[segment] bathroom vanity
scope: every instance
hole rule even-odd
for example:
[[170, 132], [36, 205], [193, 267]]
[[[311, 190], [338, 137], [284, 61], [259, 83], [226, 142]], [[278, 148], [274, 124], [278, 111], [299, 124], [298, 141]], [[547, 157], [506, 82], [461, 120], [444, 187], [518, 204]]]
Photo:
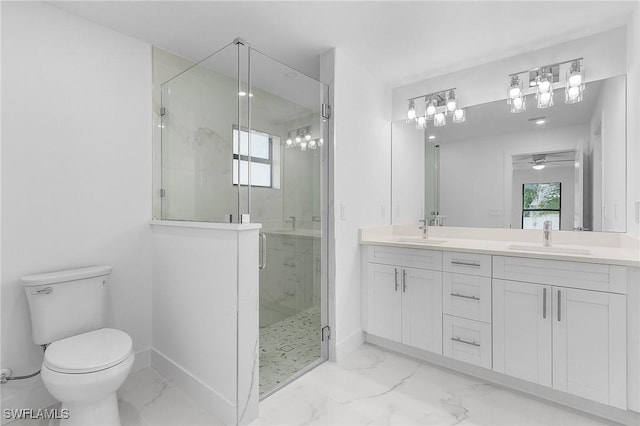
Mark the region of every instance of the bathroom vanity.
[[637, 422], [639, 408], [640, 344], [640, 258], [636, 241], [619, 234], [554, 233], [555, 246], [542, 247], [542, 231], [468, 228], [429, 228], [429, 238], [423, 239], [415, 225], [361, 229], [363, 293], [363, 327], [369, 342], [592, 413], [625, 423]]

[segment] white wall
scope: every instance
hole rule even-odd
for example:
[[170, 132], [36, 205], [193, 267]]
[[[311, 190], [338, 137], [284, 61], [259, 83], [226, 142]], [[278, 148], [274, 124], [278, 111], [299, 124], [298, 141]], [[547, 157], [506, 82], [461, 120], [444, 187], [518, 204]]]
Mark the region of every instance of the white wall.
[[334, 61], [333, 81], [321, 71], [321, 79], [326, 83], [333, 83], [333, 107], [334, 169], [331, 178], [334, 185], [334, 203], [332, 212], [335, 240], [335, 287], [329, 297], [335, 301], [335, 328], [332, 338], [337, 350], [332, 356], [340, 358], [363, 341], [361, 314], [361, 279], [360, 248], [358, 240], [358, 228], [389, 224], [390, 198], [390, 92], [364, 68], [355, 63], [339, 48], [322, 57], [321, 62]]
[[627, 29], [627, 233], [640, 239], [640, 121], [638, 117], [640, 113], [640, 5], [636, 4], [634, 11]]
[[442, 215], [446, 215], [446, 225], [451, 226], [484, 227], [520, 227], [520, 222], [513, 224], [511, 211], [512, 201], [512, 156], [516, 155], [546, 152], [574, 150], [580, 141], [585, 141], [590, 133], [587, 124], [547, 130], [539, 129], [529, 132], [468, 139], [440, 144], [441, 174], [441, 202], [440, 211]]
[[[26, 374], [39, 369], [43, 351], [31, 341], [30, 319], [25, 295], [18, 282], [21, 275], [96, 264], [108, 264], [114, 267], [110, 288], [111, 304], [108, 325], [124, 330], [132, 336], [135, 351], [147, 350], [151, 343], [151, 237], [149, 228], [151, 179], [151, 49], [149, 45], [68, 14], [46, 4], [26, 2], [2, 2], [2, 267], [2, 367], [12, 368], [15, 374]], [[42, 407], [51, 402], [39, 378], [2, 385], [4, 407]], [[137, 366], [148, 361], [148, 353], [139, 354]]]

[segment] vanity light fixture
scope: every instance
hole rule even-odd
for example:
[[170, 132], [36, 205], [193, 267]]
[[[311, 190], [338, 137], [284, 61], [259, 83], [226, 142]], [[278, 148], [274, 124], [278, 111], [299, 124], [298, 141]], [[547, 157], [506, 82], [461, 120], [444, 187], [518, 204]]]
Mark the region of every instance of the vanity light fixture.
[[532, 168], [535, 170], [541, 170], [545, 168], [546, 166], [546, 155], [542, 154], [538, 154], [540, 155], [536, 155], [532, 156], [532, 160], [531, 164], [533, 164]]
[[[444, 90], [408, 99], [407, 123], [415, 125], [417, 129], [423, 129], [427, 128], [429, 120], [435, 126], [445, 126], [447, 121], [447, 116], [451, 116], [454, 123], [463, 123], [466, 119], [466, 111], [459, 107], [459, 102], [455, 88]], [[418, 113], [416, 107], [416, 99], [424, 99], [424, 108], [422, 113]]]
[[536, 161], [536, 163], [531, 167], [536, 170], [541, 170], [545, 168], [546, 166], [543, 160], [539, 160], [541, 161]]
[[298, 148], [302, 151], [306, 151], [307, 149], [316, 150], [317, 148], [322, 146], [324, 142], [322, 138], [318, 138], [314, 139], [311, 134], [310, 130], [310, 126], [307, 126], [292, 130], [287, 133], [287, 138], [285, 141], [285, 148]]
[[[571, 104], [582, 101], [585, 86], [583, 58], [577, 58], [516, 73], [509, 75], [509, 84], [507, 102], [511, 107], [511, 113], [518, 113], [526, 110], [526, 95], [535, 93], [538, 108], [548, 108], [554, 105], [554, 90], [564, 86], [565, 90], [565, 103]], [[523, 81], [528, 81], [528, 87], [523, 88]]]

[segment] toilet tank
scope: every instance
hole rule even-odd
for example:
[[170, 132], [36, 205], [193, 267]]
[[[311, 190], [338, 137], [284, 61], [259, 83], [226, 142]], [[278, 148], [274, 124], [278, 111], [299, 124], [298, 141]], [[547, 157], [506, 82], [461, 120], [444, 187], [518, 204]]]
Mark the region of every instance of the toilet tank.
[[104, 327], [106, 316], [107, 282], [112, 269], [112, 266], [96, 266], [84, 268], [60, 271], [21, 277], [21, 284], [25, 290], [30, 310], [33, 342], [39, 345], [47, 344], [65, 338]]

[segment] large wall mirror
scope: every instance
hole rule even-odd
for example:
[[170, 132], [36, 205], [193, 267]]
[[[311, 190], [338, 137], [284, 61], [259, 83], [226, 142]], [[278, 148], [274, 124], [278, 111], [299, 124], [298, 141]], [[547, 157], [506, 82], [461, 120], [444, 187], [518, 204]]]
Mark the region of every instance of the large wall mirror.
[[[564, 90], [555, 90], [553, 107], [538, 110], [534, 95], [527, 96], [527, 110], [514, 115], [504, 100], [468, 107], [466, 122], [419, 130], [403, 121], [393, 122], [392, 196], [395, 212], [392, 223], [410, 223], [423, 215], [429, 218], [435, 212], [444, 217], [444, 225], [450, 226], [530, 229], [540, 228], [545, 220], [552, 220], [555, 229], [616, 232], [626, 232], [626, 76], [620, 76], [587, 83], [582, 103], [564, 104]], [[402, 216], [401, 209], [411, 212]]]

